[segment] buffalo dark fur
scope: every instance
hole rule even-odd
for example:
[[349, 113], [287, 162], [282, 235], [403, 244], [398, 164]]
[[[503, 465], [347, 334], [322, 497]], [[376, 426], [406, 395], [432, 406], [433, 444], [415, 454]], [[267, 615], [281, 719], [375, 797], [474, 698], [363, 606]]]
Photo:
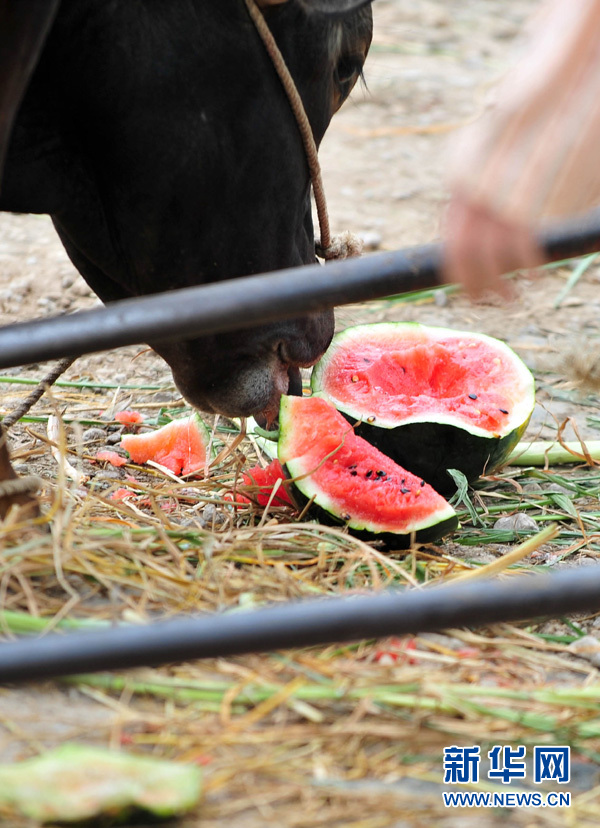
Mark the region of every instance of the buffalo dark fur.
[[[0, 194], [0, 210], [50, 214], [71, 260], [103, 302], [315, 262], [308, 167], [296, 122], [279, 80], [241, 0], [61, 0], [31, 0], [39, 23], [44, 5], [48, 9], [47, 36], [42, 22], [31, 35], [32, 15], [23, 25], [38, 65], [22, 50], [11, 49], [0, 31], [0, 75], [6, 94], [0, 88], [0, 163], [3, 136], [9, 135]], [[169, 364], [180, 391], [197, 408], [233, 416], [273, 412], [299, 367], [312, 365], [327, 348], [333, 331], [333, 313], [325, 312], [264, 327], [154, 346]], [[314, 0], [318, 10], [311, 11], [311, 0], [288, 0], [263, 11], [303, 99], [315, 138], [319, 144], [332, 116], [359, 78], [371, 37], [371, 10], [362, 0]], [[22, 0], [0, 0], [0, 22], [26, 14]], [[10, 98], [7, 79], [11, 60], [18, 69]]]

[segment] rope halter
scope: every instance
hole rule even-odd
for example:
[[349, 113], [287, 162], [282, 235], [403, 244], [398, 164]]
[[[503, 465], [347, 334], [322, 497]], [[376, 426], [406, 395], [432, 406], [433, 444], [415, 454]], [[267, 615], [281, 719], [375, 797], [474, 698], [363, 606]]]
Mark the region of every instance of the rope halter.
[[328, 213], [317, 149], [311, 126], [299, 93], [281, 52], [255, 0], [244, 0], [246, 7], [276, 71], [288, 99], [299, 129], [307, 160], [314, 196], [320, 230], [320, 238], [315, 245], [317, 255], [326, 260], [361, 256], [363, 240], [348, 230], [339, 235], [331, 237]]

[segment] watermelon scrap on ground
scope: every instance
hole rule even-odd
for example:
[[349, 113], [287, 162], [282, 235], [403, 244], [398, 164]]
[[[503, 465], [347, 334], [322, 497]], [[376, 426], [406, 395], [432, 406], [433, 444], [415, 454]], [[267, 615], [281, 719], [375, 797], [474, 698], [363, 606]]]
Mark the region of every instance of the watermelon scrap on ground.
[[157, 817], [172, 817], [188, 811], [198, 803], [201, 792], [201, 772], [199, 767], [142, 756], [73, 744], [65, 744], [58, 748], [14, 765], [0, 765], [0, 816], [22, 816], [41, 822], [77, 822], [103, 815], [123, 818], [133, 810], [143, 810]]
[[138, 424], [144, 421], [144, 415], [137, 411], [133, 410], [126, 410], [115, 413], [114, 418], [116, 421], [122, 424]]
[[128, 498], [136, 496], [136, 492], [130, 489], [123, 487], [121, 487], [111, 493], [110, 498], [112, 500], [124, 500]]
[[116, 467], [121, 467], [127, 464], [127, 460], [121, 455], [114, 451], [108, 450], [101, 450], [96, 455], [96, 460], [108, 462]]
[[154, 431], [138, 434], [125, 434], [120, 444], [128, 453], [134, 463], [144, 463], [151, 460], [163, 466], [177, 475], [185, 475], [204, 470], [209, 462], [210, 431], [197, 412], [187, 417], [177, 419]]
[[[275, 459], [264, 468], [258, 465], [253, 467], [246, 472], [242, 474], [243, 486], [258, 487], [258, 491], [252, 493], [252, 498], [262, 506], [267, 506], [274, 488], [278, 480], [283, 481], [287, 480], [285, 473], [278, 459]], [[281, 483], [278, 487], [275, 495], [272, 500], [271, 505], [278, 506], [295, 506], [285, 486]], [[252, 503], [250, 498], [235, 492], [235, 503]]]

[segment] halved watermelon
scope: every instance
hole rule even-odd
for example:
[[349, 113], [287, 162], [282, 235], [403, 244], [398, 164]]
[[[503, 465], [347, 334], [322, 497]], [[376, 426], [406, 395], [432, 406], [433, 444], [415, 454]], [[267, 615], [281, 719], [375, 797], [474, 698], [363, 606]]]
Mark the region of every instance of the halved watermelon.
[[199, 415], [195, 413], [188, 417], [177, 419], [155, 431], [139, 434], [125, 434], [120, 444], [129, 454], [132, 461], [136, 463], [143, 463], [152, 460], [164, 466], [176, 474], [184, 475], [204, 469], [209, 461], [208, 450], [210, 439], [210, 431]]
[[297, 490], [307, 499], [312, 499], [321, 512], [335, 521], [346, 524], [354, 533], [385, 541], [388, 546], [403, 548], [409, 545], [413, 532], [417, 541], [426, 542], [433, 541], [453, 531], [459, 523], [451, 506], [423, 480], [399, 466], [356, 434], [345, 418], [326, 400], [316, 397], [282, 396], [279, 416], [280, 430], [278, 454]]
[[416, 323], [379, 323], [350, 328], [336, 335], [327, 353], [315, 367], [312, 377], [313, 391], [328, 399], [353, 423], [359, 421], [358, 433], [401, 465], [405, 466], [445, 494], [456, 487], [446, 470], [452, 468], [462, 471], [470, 482], [502, 465], [526, 428], [534, 406], [534, 380], [528, 368], [506, 344], [486, 335], [426, 326]]

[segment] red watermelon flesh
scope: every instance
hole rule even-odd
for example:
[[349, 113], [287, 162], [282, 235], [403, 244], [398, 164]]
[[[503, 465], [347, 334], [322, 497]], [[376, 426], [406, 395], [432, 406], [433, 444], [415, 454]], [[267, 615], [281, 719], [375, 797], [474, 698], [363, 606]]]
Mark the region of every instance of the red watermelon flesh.
[[374, 532], [407, 533], [449, 521], [456, 525], [455, 514], [446, 500], [420, 478], [407, 471], [355, 433], [348, 421], [326, 400], [320, 398], [283, 397], [280, 418], [279, 458], [293, 477], [296, 486], [308, 497], [315, 496], [319, 506], [349, 522], [350, 526]]
[[96, 455], [96, 459], [100, 461], [108, 462], [116, 467], [120, 467], [126, 465], [127, 460], [116, 452], [108, 450], [101, 450]]
[[385, 324], [368, 326], [354, 334], [351, 328], [339, 337], [339, 344], [324, 358], [317, 386], [326, 389], [328, 397], [346, 409], [370, 412], [379, 424], [438, 419], [439, 415], [446, 415], [491, 433], [503, 433], [512, 426], [515, 399], [521, 399], [532, 382], [526, 371], [515, 371], [515, 355], [503, 344], [482, 335], [465, 335], [445, 329], [425, 328], [416, 324], [402, 324], [402, 339], [398, 333], [399, 326]]
[[132, 410], [125, 410], [115, 413], [114, 418], [117, 422], [123, 424], [138, 424], [144, 421], [144, 416], [140, 412]]
[[190, 417], [177, 419], [153, 432], [138, 434], [128, 434], [123, 436], [120, 444], [129, 454], [132, 461], [136, 463], [144, 463], [151, 460], [164, 466], [177, 475], [184, 475], [202, 470], [208, 465], [208, 451], [210, 432], [200, 417], [193, 413]]
[[[258, 491], [252, 495], [261, 506], [267, 506], [271, 497], [272, 491], [278, 480], [284, 481], [287, 479], [279, 460], [275, 459], [264, 468], [258, 465], [253, 467], [242, 475], [244, 486], [258, 487]], [[271, 504], [276, 506], [285, 505], [295, 506], [282, 482], [278, 487]], [[250, 503], [250, 498], [238, 493], [235, 502]]]

